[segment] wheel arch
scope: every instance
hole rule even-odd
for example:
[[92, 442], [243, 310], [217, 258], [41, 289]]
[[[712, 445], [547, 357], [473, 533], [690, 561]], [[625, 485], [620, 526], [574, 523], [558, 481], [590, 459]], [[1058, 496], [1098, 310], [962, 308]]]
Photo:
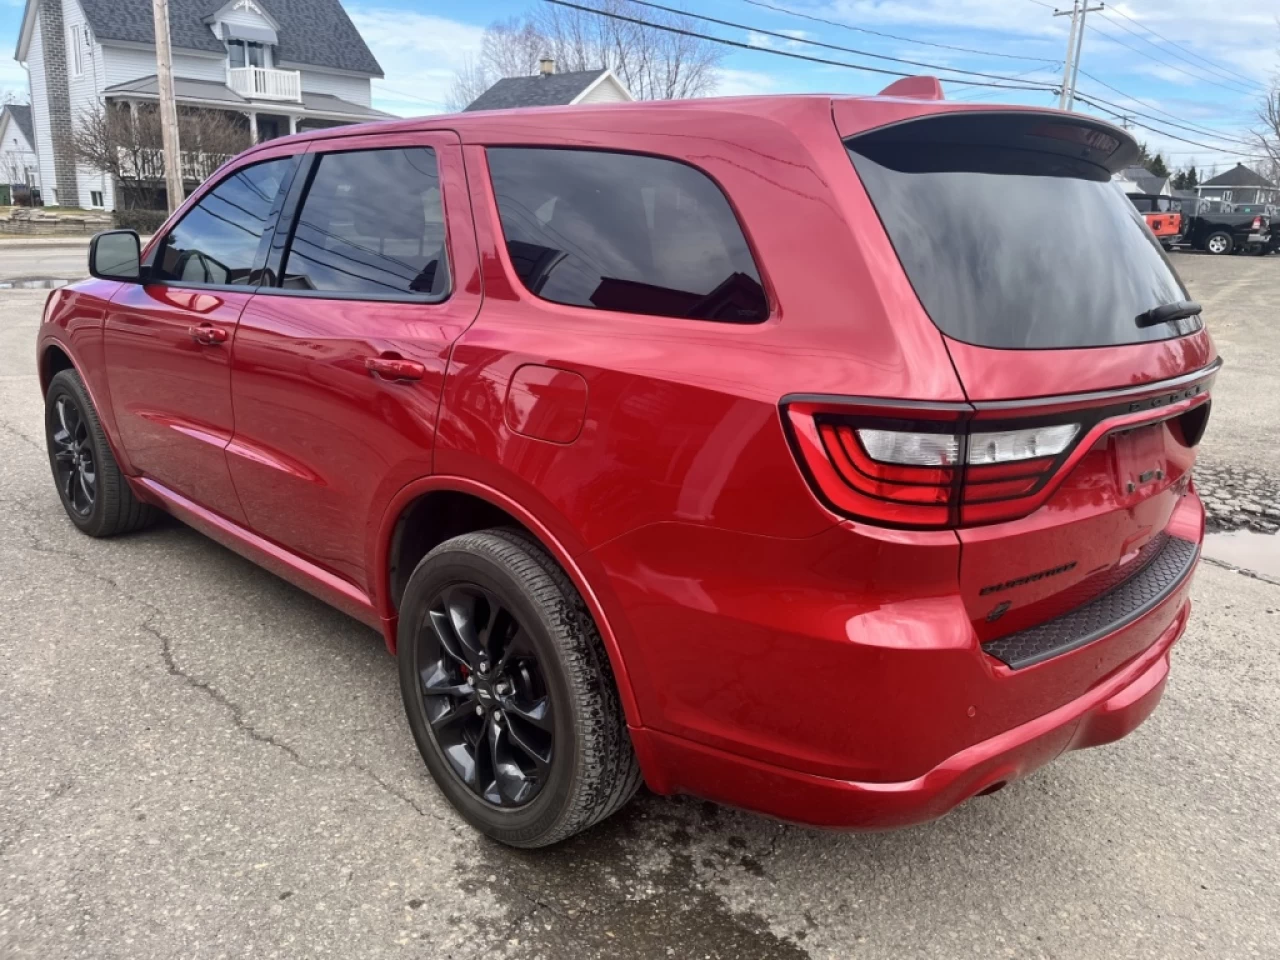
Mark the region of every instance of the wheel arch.
[[[605, 606], [579, 561], [585, 554], [585, 549], [575, 552], [552, 530], [551, 526], [514, 499], [489, 486], [467, 478], [454, 476], [431, 476], [409, 483], [396, 494], [386, 509], [376, 533], [373, 555], [373, 598], [384, 625], [384, 638], [391, 653], [395, 654], [399, 597], [416, 561], [438, 543], [464, 532], [498, 526], [519, 526], [554, 558], [570, 579], [582, 597], [604, 641], [629, 726], [640, 726], [638, 709], [615, 628]], [[437, 508], [455, 507], [450, 517], [460, 517], [462, 522], [434, 522]]]
[[69, 353], [58, 341], [50, 341], [41, 345], [38, 361], [38, 374], [42, 396], [47, 394], [52, 378], [59, 372], [68, 369], [74, 370], [85, 380]]
[[[42, 398], [47, 395], [53, 376], [64, 370], [72, 370], [78, 375], [101, 422], [112, 453], [126, 478], [131, 478], [135, 471], [119, 436], [115, 412], [111, 402], [109, 385], [101, 366], [100, 338], [88, 344], [79, 344], [87, 350], [89, 356], [83, 358], [76, 355], [67, 338], [46, 335], [41, 337], [37, 349], [37, 371]], [[95, 358], [99, 365], [97, 376], [90, 375]], [[134, 493], [144, 499], [148, 499], [135, 488]]]

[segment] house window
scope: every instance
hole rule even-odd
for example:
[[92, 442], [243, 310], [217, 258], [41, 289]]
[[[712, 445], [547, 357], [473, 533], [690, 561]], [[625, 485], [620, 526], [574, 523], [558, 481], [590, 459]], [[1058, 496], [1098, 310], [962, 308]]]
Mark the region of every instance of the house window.
[[70, 31], [69, 44], [71, 48], [71, 54], [72, 72], [74, 77], [82, 77], [84, 72], [84, 48], [87, 35], [87, 27], [73, 27]]
[[266, 67], [268, 58], [265, 44], [256, 42], [232, 39], [227, 41], [231, 68], [258, 67]]
[[91, 199], [90, 206], [95, 207], [100, 207], [104, 206], [103, 193], [102, 191], [94, 190], [90, 193]]

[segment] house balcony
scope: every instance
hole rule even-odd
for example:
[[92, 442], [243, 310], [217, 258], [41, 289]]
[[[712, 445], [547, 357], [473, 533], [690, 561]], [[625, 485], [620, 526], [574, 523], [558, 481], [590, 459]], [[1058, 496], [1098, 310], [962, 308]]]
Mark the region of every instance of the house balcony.
[[228, 84], [233, 91], [242, 96], [250, 99], [301, 102], [302, 97], [299, 71], [273, 69], [257, 67], [230, 68]]

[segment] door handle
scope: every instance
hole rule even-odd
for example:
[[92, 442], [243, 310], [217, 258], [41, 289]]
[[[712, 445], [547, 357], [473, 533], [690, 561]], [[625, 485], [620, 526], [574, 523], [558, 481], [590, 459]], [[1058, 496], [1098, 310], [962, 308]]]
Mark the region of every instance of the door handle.
[[391, 380], [420, 380], [425, 376], [426, 368], [422, 363], [415, 361], [389, 357], [372, 357], [365, 360], [365, 365], [370, 374], [378, 376]]
[[188, 335], [199, 344], [212, 345], [225, 343], [229, 336], [225, 329], [208, 325], [193, 325], [188, 327]]

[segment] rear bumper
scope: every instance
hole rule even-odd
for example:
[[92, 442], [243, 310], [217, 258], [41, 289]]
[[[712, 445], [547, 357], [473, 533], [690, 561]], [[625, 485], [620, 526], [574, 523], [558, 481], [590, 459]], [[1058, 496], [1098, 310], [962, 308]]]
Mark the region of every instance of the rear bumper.
[[1086, 694], [1048, 713], [960, 751], [914, 779], [897, 782], [866, 782], [832, 779], [745, 758], [691, 740], [647, 729], [632, 729], [632, 736], [651, 788], [661, 793], [689, 793], [796, 822], [821, 827], [868, 830], [902, 827], [935, 819], [972, 797], [1023, 777], [1065, 752], [1115, 741], [1129, 734], [1154, 711], [1168, 679], [1170, 649], [1184, 631], [1189, 615], [1188, 581], [1167, 602], [1178, 611], [1155, 643], [1118, 673]]

